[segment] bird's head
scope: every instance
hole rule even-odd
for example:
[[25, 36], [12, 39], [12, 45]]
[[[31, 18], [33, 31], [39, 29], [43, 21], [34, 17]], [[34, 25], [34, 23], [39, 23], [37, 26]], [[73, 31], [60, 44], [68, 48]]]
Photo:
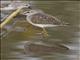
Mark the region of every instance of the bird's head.
[[43, 13], [43, 11], [39, 10], [29, 10], [31, 11], [27, 11], [22, 14], [25, 15], [32, 15], [38, 13]]

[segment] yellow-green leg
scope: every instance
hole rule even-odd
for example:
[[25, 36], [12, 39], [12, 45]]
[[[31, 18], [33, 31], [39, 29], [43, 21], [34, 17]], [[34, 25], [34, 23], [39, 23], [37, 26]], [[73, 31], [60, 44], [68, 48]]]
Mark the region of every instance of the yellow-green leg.
[[43, 33], [45, 37], [49, 36], [47, 31], [45, 29], [44, 27], [42, 33]]

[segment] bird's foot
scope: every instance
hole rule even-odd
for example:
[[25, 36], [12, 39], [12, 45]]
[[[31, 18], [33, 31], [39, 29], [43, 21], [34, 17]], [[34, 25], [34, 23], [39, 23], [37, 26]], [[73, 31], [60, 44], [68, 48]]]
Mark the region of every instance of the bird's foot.
[[42, 32], [44, 37], [48, 37], [49, 36], [48, 32], [44, 29]]
[[44, 33], [44, 37], [49, 37], [49, 34], [48, 33]]

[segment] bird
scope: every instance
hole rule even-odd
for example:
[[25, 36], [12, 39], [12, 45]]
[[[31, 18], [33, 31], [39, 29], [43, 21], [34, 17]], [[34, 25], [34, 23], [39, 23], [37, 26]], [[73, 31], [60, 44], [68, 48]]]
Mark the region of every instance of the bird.
[[8, 11], [15, 10], [21, 7], [28, 8], [29, 6], [29, 4], [25, 2], [19, 1], [12, 1], [12, 3], [8, 4], [9, 5], [0, 9], [3, 11]]
[[43, 32], [45, 36], [49, 36], [46, 30], [44, 29], [47, 27], [53, 27], [62, 26], [66, 26], [66, 23], [63, 23], [62, 21], [55, 17], [51, 15], [46, 13], [39, 9], [33, 9], [29, 11], [26, 11], [22, 14], [27, 16], [26, 17], [27, 22], [28, 22], [34, 26], [35, 26], [43, 29], [42, 33]]

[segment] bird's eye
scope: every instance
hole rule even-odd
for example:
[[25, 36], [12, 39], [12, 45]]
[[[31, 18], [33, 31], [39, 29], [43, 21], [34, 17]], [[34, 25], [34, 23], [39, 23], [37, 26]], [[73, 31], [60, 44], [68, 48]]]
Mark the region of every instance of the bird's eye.
[[29, 13], [31, 12], [26, 12]]

